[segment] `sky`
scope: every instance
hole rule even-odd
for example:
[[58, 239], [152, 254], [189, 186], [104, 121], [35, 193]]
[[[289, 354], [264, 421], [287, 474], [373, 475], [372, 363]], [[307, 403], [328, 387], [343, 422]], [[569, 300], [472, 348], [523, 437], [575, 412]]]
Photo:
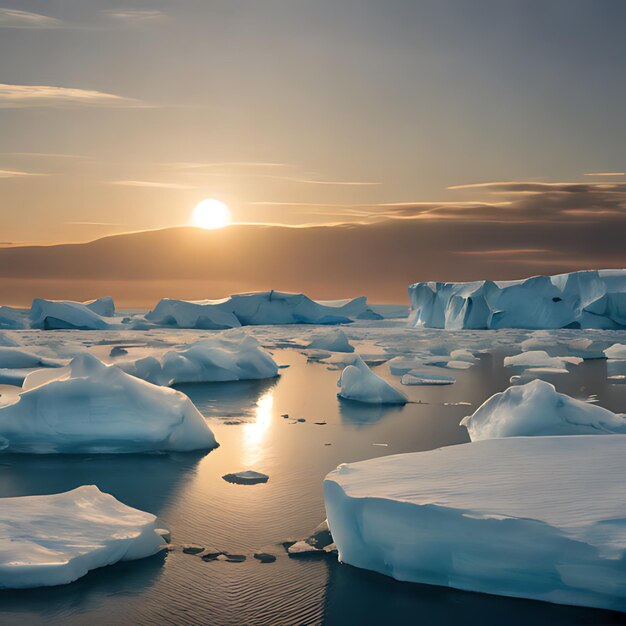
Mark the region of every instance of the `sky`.
[[[0, 0], [0, 239], [2, 243], [83, 242], [110, 234], [188, 224], [195, 204], [206, 197], [227, 202], [235, 221], [295, 225], [396, 220], [442, 221], [455, 233], [469, 222], [503, 223], [512, 228], [565, 221], [584, 233], [588, 223], [604, 223], [608, 230], [623, 229], [626, 221], [626, 36], [626, 3], [621, 0], [205, 0], [100, 1], [96, 0]], [[538, 252], [530, 240], [508, 250], [512, 256]], [[478, 243], [477, 249], [508, 253], [495, 241]]]

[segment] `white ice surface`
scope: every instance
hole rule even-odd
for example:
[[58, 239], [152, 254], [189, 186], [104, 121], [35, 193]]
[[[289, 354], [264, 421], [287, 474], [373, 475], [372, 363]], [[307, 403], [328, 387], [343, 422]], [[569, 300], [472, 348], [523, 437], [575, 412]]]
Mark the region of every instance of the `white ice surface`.
[[0, 588], [23, 588], [61, 585], [77, 580], [91, 570], [119, 562], [147, 557], [159, 552], [166, 544], [156, 531], [154, 515], [129, 507], [92, 485], [86, 485], [65, 493], [47, 495], [0, 498]]
[[622, 477], [626, 474], [626, 437], [622, 435], [600, 436], [507, 438], [453, 446], [431, 451], [391, 456], [341, 466], [326, 477], [324, 491], [329, 525], [342, 562], [388, 575], [400, 580], [454, 587], [464, 590], [626, 611], [626, 488]]
[[324, 350], [333, 352], [354, 353], [354, 346], [351, 345], [344, 331], [339, 328], [335, 328], [315, 335], [310, 343], [306, 347], [309, 349]]
[[464, 418], [460, 424], [466, 427], [472, 441], [502, 437], [557, 435], [603, 435], [619, 433], [626, 434], [626, 416], [620, 415], [599, 406], [578, 400], [564, 394], [558, 393], [553, 385], [541, 380], [534, 380], [526, 384], [509, 388], [503, 392], [495, 394], [486, 401], [470, 416]]
[[239, 329], [222, 332], [209, 339], [204, 340], [160, 354], [147, 356], [136, 360], [128, 359], [116, 361], [116, 365], [128, 373], [155, 384], [168, 386], [179, 383], [216, 382], [273, 378], [278, 375], [278, 367], [271, 355], [261, 347], [255, 338]]
[[213, 433], [202, 416], [187, 396], [178, 391], [154, 385], [127, 374], [115, 366], [107, 366], [92, 355], [84, 353], [73, 359], [69, 366], [54, 369], [38, 370], [27, 376], [22, 391], [15, 402], [0, 407], [0, 451], [5, 452], [30, 453], [120, 453], [162, 451], [183, 451], [211, 449], [217, 446]]
[[405, 404], [408, 400], [405, 394], [395, 388], [377, 375], [365, 364], [361, 358], [357, 357], [352, 365], [348, 365], [342, 372], [337, 384], [340, 388], [338, 395], [344, 399], [373, 404]]
[[574, 365], [579, 365], [584, 360], [579, 357], [551, 357], [547, 352], [538, 350], [526, 351], [514, 356], [504, 357], [504, 367], [540, 368], [564, 368], [567, 364]]
[[114, 301], [109, 297], [105, 297], [83, 303], [71, 301], [60, 301], [41, 299], [34, 299], [30, 313], [31, 324], [33, 328], [46, 329], [67, 329], [100, 330], [110, 328], [114, 322], [111, 318], [115, 313]]
[[479, 281], [463, 283], [420, 282], [409, 286], [410, 310], [409, 325], [453, 329], [487, 329], [510, 328], [553, 329], [569, 327], [606, 329], [626, 327], [626, 270], [615, 270], [583, 271], [553, 276], [539, 276], [517, 281]]

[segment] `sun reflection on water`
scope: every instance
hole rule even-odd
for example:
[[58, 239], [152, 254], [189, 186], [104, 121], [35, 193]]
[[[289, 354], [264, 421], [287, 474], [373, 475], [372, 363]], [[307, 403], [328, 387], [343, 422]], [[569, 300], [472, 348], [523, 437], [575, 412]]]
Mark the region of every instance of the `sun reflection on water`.
[[272, 419], [272, 411], [274, 400], [272, 389], [258, 399], [255, 414], [255, 421], [248, 423], [243, 426], [243, 436], [242, 445], [243, 449], [242, 458], [242, 463], [245, 468], [251, 468], [256, 465], [262, 460], [264, 452], [263, 443], [267, 432], [271, 425]]

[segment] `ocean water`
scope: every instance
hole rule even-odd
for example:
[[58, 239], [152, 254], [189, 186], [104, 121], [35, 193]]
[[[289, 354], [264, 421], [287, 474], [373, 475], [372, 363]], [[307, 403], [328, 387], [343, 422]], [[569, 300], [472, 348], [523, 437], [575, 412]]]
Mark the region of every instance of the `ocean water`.
[[[154, 513], [172, 533], [173, 550], [142, 561], [123, 563], [92, 572], [73, 584], [54, 588], [0, 592], [0, 625], [9, 624], [383, 624], [626, 624], [626, 617], [617, 613], [455, 591], [451, 589], [404, 583], [338, 563], [335, 558], [293, 559], [286, 554], [281, 542], [306, 536], [325, 518], [321, 483], [326, 473], [341, 463], [468, 442], [467, 432], [457, 424], [489, 396], [507, 387], [512, 370], [502, 367], [502, 349], [480, 356], [480, 363], [464, 371], [439, 370], [454, 375], [458, 381], [450, 386], [404, 388], [414, 402], [403, 407], [368, 407], [336, 398], [338, 372], [322, 362], [309, 362], [300, 349], [274, 337], [272, 350], [278, 363], [286, 366], [276, 380], [186, 385], [180, 386], [209, 420], [221, 447], [207, 454], [50, 456], [8, 455], [0, 457], [0, 497], [61, 492], [83, 484], [94, 484], [127, 504]], [[599, 404], [617, 412], [626, 408], [626, 385], [608, 384], [605, 361], [591, 360], [573, 368], [570, 374], [551, 378], [559, 390], [582, 399], [596, 394]], [[187, 542], [247, 556], [245, 563], [205, 562], [176, 548]], [[269, 483], [245, 487], [225, 482], [223, 474], [251, 468], [270, 475]], [[275, 563], [262, 564], [252, 557], [259, 550], [277, 555]], [[383, 329], [374, 343], [361, 338], [360, 350], [385, 344]], [[399, 386], [399, 380], [382, 364], [373, 370]], [[69, 335], [55, 334], [55, 342]]]

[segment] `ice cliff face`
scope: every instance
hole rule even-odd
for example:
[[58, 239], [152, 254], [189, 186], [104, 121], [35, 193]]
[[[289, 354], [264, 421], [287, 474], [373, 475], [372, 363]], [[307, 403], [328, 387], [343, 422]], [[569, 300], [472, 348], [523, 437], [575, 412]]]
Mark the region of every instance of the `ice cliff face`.
[[552, 276], [539, 276], [517, 281], [481, 281], [462, 283], [425, 282], [412, 284], [409, 288], [410, 311], [409, 326], [454, 329], [483, 329], [516, 328], [542, 329], [575, 328], [613, 329], [626, 327], [626, 270], [592, 270]]

